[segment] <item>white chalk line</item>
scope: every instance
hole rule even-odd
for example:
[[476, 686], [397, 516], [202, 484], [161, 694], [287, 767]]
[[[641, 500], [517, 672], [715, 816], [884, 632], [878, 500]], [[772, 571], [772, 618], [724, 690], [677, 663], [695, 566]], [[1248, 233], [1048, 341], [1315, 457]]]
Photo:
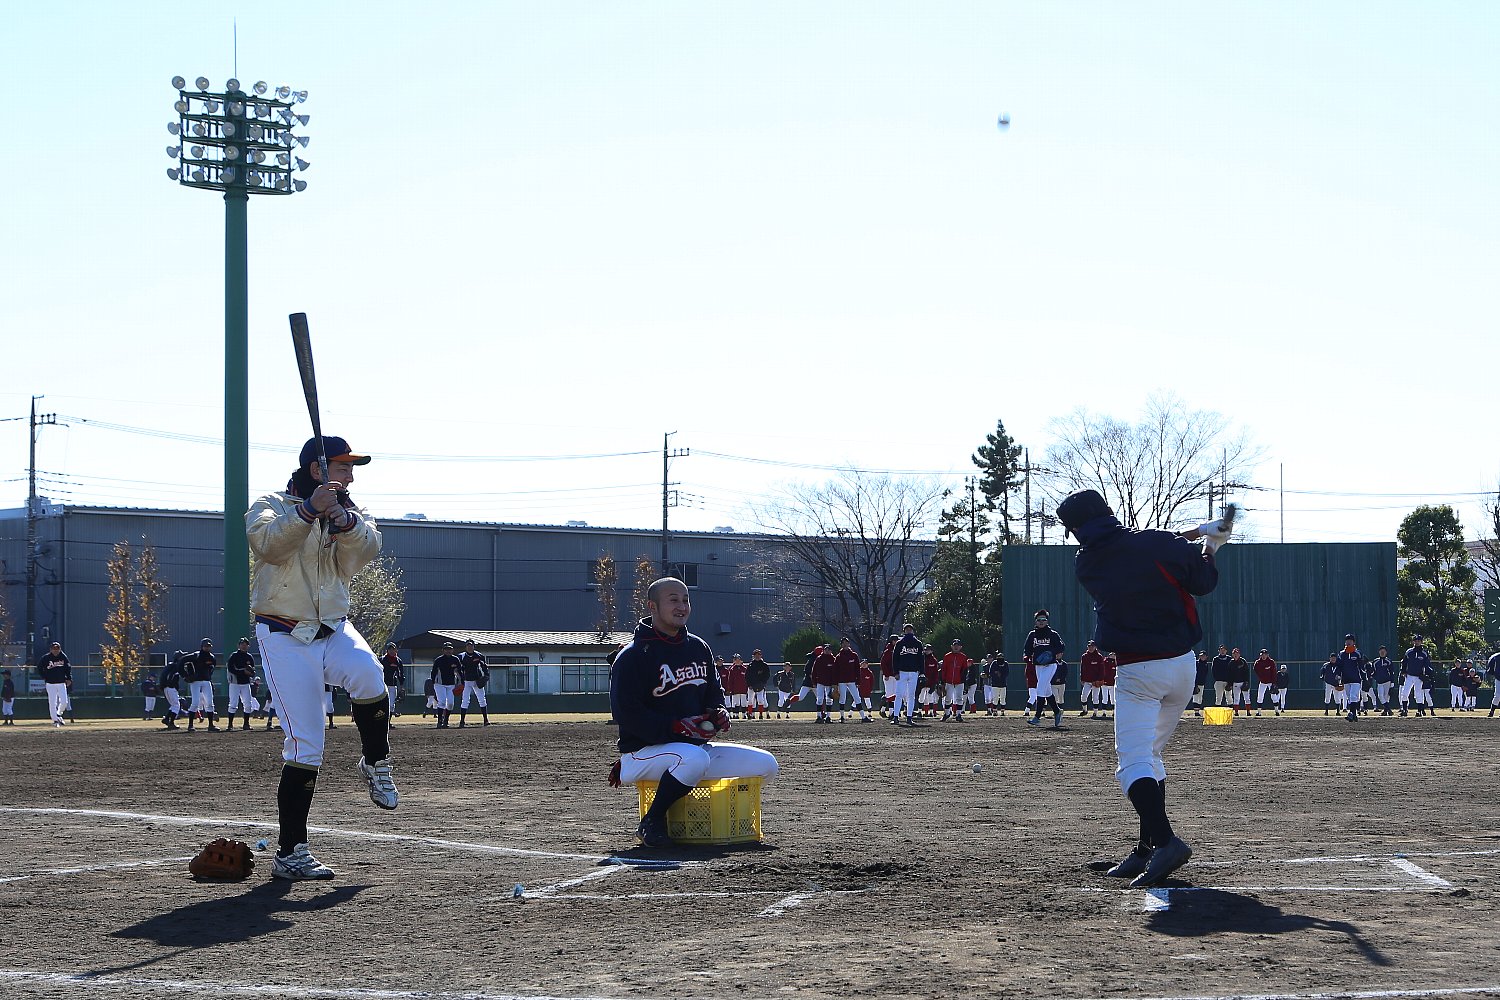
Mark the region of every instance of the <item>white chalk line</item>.
[[1389, 860], [1414, 857], [1435, 858], [1492, 856], [1500, 854], [1500, 848], [1475, 850], [1422, 852], [1418, 851], [1394, 852], [1390, 854], [1311, 857], [1288, 859], [1250, 859], [1246, 861], [1212, 861], [1194, 862], [1194, 868], [1240, 866], [1248, 863], [1265, 864], [1304, 865], [1349, 862], [1381, 863]]
[[[621, 856], [544, 851], [412, 835], [309, 826], [309, 832], [331, 836], [389, 842], [411, 842], [458, 851], [591, 862], [597, 864], [645, 867], [679, 867], [683, 862], [658, 859], [634, 859]], [[196, 817], [114, 811], [47, 807], [0, 807], [0, 813], [20, 813], [40, 815], [70, 815], [182, 825], [206, 825], [237, 826], [258, 829], [277, 829], [277, 824], [271, 822], [233, 818]]]
[[52, 985], [84, 986], [93, 991], [111, 987], [123, 990], [226, 996], [254, 996], [322, 998], [326, 1000], [614, 1000], [606, 997], [494, 993], [470, 991], [452, 991], [311, 987], [303, 984], [283, 985], [236, 984], [219, 981], [192, 981], [146, 978], [131, 978], [12, 969], [0, 969], [0, 980], [44, 983]]
[[1177, 893], [1212, 891], [1225, 892], [1310, 892], [1343, 893], [1434, 893], [1445, 890], [1437, 887], [1421, 886], [1363, 886], [1304, 884], [1300, 885], [1232, 885], [1161, 887], [1150, 890], [1102, 887], [1079, 887], [1075, 891], [1083, 893], [1116, 894], [1132, 894], [1143, 891]]
[[1414, 863], [1404, 858], [1394, 858], [1389, 861], [1391, 865], [1428, 885], [1440, 889], [1452, 889], [1452, 883], [1423, 869]]
[[50, 869], [19, 875], [0, 877], [0, 883], [4, 883], [64, 875], [96, 873], [114, 870], [122, 870], [149, 867], [158, 865], [191, 861], [192, 855], [172, 857], [148, 860], [118, 862]]
[[830, 890], [814, 889], [809, 891], [787, 895], [755, 915], [759, 918], [775, 919], [779, 917], [789, 910], [800, 906], [807, 901], [823, 896], [838, 895], [855, 895], [869, 892], [869, 889], [842, 890]]
[[577, 886], [592, 881], [604, 878], [625, 870], [625, 866], [613, 865], [597, 869], [578, 877], [559, 882], [533, 890], [522, 890], [521, 897], [529, 899], [537, 899], [550, 897], [556, 895], [559, 891]]
[[1116, 996], [1107, 998], [1083, 998], [1083, 1000], [1382, 1000], [1386, 998], [1432, 998], [1494, 993], [1500, 992], [1500, 984], [1483, 986], [1439, 988], [1421, 988], [1290, 993], [1190, 995], [1135, 997]]

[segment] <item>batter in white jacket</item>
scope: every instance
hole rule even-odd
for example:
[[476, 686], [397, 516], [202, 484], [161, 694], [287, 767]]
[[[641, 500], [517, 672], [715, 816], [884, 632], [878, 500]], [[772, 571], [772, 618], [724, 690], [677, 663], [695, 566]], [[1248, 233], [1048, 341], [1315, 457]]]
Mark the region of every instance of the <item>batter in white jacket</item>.
[[334, 873], [312, 856], [308, 847], [307, 821], [324, 750], [323, 692], [325, 683], [343, 687], [349, 694], [363, 753], [358, 765], [375, 805], [391, 810], [397, 806], [397, 791], [392, 778], [388, 737], [389, 704], [381, 664], [361, 635], [348, 623], [350, 579], [380, 553], [381, 538], [375, 523], [356, 508], [347, 491], [355, 466], [369, 463], [369, 456], [353, 454], [344, 438], [323, 436], [329, 482], [323, 484], [316, 437], [303, 446], [299, 468], [284, 491], [256, 499], [246, 516], [247, 534], [255, 562], [251, 601], [266, 680], [284, 729], [283, 768], [277, 795], [280, 835], [273, 877], [331, 879]]

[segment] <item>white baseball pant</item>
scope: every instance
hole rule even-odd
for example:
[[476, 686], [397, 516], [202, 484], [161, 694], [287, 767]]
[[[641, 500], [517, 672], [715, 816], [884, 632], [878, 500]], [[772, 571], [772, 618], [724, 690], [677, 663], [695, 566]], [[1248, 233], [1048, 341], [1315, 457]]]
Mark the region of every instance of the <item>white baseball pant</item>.
[[325, 741], [324, 684], [335, 684], [343, 688], [354, 702], [364, 702], [385, 697], [383, 666], [357, 631], [346, 620], [328, 637], [305, 644], [288, 633], [272, 632], [266, 625], [257, 623], [256, 633], [264, 664], [266, 680], [284, 730], [283, 757], [286, 762], [312, 768], [321, 767]]
[[487, 708], [487, 693], [484, 687], [475, 682], [465, 682], [460, 709], [466, 711], [468, 708], [472, 697], [478, 704], [479, 708]]
[[1257, 687], [1256, 701], [1258, 705], [1263, 707], [1269, 694], [1271, 698], [1271, 702], [1274, 707], [1275, 701], [1275, 692], [1274, 683], [1258, 682]]
[[1116, 684], [1115, 739], [1118, 762], [1116, 776], [1123, 792], [1139, 779], [1148, 777], [1162, 782], [1166, 777], [1163, 750], [1178, 725], [1193, 689], [1197, 661], [1190, 651], [1176, 657], [1119, 665]]
[[833, 685], [823, 684], [815, 684], [816, 703], [820, 710], [830, 710], [832, 706], [832, 701]]
[[1343, 698], [1344, 708], [1347, 710], [1353, 710], [1357, 712], [1360, 706], [1360, 702], [1362, 682], [1346, 682]]
[[916, 692], [918, 680], [918, 674], [914, 671], [902, 671], [896, 677], [895, 700], [893, 707], [893, 717], [902, 714], [902, 705], [905, 705], [905, 714], [909, 719], [916, 714], [917, 708]]
[[230, 683], [229, 688], [229, 698], [226, 713], [229, 717], [235, 716], [238, 704], [240, 712], [247, 714], [253, 711], [250, 685], [246, 684]]
[[63, 722], [62, 716], [69, 706], [67, 694], [66, 683], [45, 683], [45, 689], [49, 705], [49, 709], [52, 721], [57, 722]]
[[439, 684], [434, 684], [435, 707], [440, 710], [451, 710], [454, 706], [454, 685]]
[[669, 774], [680, 783], [691, 788], [706, 780], [736, 777], [758, 777], [764, 780], [773, 780], [779, 772], [779, 765], [772, 753], [753, 747], [730, 743], [710, 742], [704, 746], [680, 741], [649, 746], [621, 755], [621, 782], [659, 781], [664, 774]]
[[859, 706], [860, 698], [857, 682], [839, 682], [838, 687], [838, 700], [841, 708], [847, 703], [851, 709]]
[[945, 705], [956, 712], [961, 712], [964, 705], [964, 689], [961, 683], [955, 684], [945, 684]]
[[153, 714], [157, 699], [157, 696], [144, 696], [144, 714], [148, 715]]
[[191, 681], [190, 686], [190, 711], [214, 714], [214, 698], [212, 681]]
[[184, 714], [181, 703], [181, 697], [179, 689], [171, 687], [163, 689], [169, 710], [173, 716], [180, 716]]

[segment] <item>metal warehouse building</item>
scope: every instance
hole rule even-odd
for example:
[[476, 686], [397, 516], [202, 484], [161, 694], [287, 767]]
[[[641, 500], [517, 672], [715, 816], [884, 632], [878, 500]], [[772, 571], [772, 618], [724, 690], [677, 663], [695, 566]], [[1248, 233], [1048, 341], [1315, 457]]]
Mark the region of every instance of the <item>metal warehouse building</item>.
[[[595, 562], [606, 553], [618, 562], [618, 618], [628, 619], [637, 557], [660, 561], [660, 532], [586, 527], [394, 520], [380, 522], [385, 551], [402, 569], [408, 609], [395, 635], [410, 636], [438, 630], [581, 631], [596, 629], [601, 612], [593, 576]], [[98, 663], [106, 606], [107, 562], [117, 541], [153, 545], [170, 589], [166, 604], [171, 639], [152, 654], [193, 647], [206, 635], [219, 643], [250, 632], [248, 611], [237, 621], [225, 621], [222, 608], [222, 517], [219, 513], [47, 505], [37, 520], [36, 643], [59, 640], [76, 664]], [[766, 537], [717, 531], [670, 534], [670, 569], [691, 584], [695, 608], [692, 628], [725, 656], [763, 646], [770, 657], [778, 658], [783, 637], [802, 623], [757, 620], [776, 601], [773, 585], [749, 578], [749, 557]], [[7, 663], [23, 655], [26, 605], [25, 510], [0, 511], [0, 558], [17, 641], [7, 646]]]

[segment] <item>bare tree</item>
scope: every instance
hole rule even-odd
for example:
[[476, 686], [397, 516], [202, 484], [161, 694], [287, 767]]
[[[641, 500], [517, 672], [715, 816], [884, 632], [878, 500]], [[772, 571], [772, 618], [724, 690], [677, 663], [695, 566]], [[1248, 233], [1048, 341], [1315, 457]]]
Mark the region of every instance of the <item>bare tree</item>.
[[[166, 616], [166, 602], [169, 586], [162, 576], [159, 562], [153, 546], [143, 537], [141, 549], [132, 570], [132, 578], [137, 615], [138, 643], [141, 665], [146, 662], [153, 647], [169, 638]], [[136, 671], [133, 667], [131, 673], [130, 681]]]
[[603, 641], [618, 624], [618, 567], [612, 555], [603, 552], [594, 565], [593, 575], [600, 607], [600, 616], [597, 626], [598, 637]]
[[1046, 489], [1054, 501], [1075, 490], [1091, 488], [1099, 491], [1109, 502], [1122, 522], [1137, 528], [1167, 528], [1209, 515], [1225, 491], [1243, 491], [1262, 454], [1244, 430], [1232, 430], [1226, 417], [1214, 411], [1191, 410], [1174, 394], [1160, 394], [1150, 397], [1139, 423], [1133, 424], [1110, 416], [1093, 414], [1082, 408], [1052, 421], [1049, 427], [1057, 440], [1046, 449], [1051, 480]]
[[[12, 629], [14, 624], [7, 600], [7, 587], [4, 581], [0, 578], [0, 644], [8, 643], [11, 638]], [[4, 569], [4, 564], [0, 561], [0, 570]]]
[[783, 594], [781, 604], [762, 613], [809, 622], [826, 622], [855, 641], [866, 656], [879, 650], [888, 631], [895, 627], [929, 572], [933, 555], [932, 528], [942, 497], [942, 489], [932, 481], [847, 471], [825, 484], [788, 484], [778, 495], [751, 506], [751, 517], [765, 533], [777, 536], [747, 571], [775, 583]]
[[348, 620], [374, 650], [382, 648], [395, 630], [406, 610], [405, 589], [401, 583], [402, 571], [392, 556], [381, 556], [368, 564], [350, 579], [350, 607]]
[[1500, 491], [1484, 502], [1485, 518], [1485, 525], [1478, 538], [1479, 549], [1474, 555], [1472, 564], [1484, 588], [1500, 588]]
[[633, 618], [638, 621], [650, 614], [647, 605], [647, 593], [650, 585], [657, 578], [655, 564], [647, 555], [642, 554], [637, 556], [631, 602]]
[[106, 615], [103, 626], [108, 641], [101, 645], [101, 657], [107, 683], [129, 683], [130, 673], [141, 659], [136, 641], [137, 623], [132, 589], [133, 563], [131, 545], [124, 540], [114, 544], [110, 558], [106, 561]]

